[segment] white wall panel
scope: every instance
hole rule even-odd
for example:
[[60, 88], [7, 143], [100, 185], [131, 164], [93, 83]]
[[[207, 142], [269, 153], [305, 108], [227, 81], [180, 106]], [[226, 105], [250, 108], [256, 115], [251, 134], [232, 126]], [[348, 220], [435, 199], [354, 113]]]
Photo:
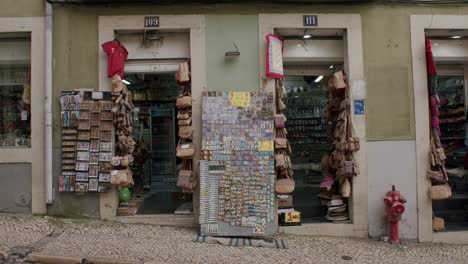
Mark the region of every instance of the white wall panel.
[[406, 209], [399, 224], [400, 237], [404, 239], [417, 239], [417, 214], [416, 159], [415, 141], [377, 141], [367, 143], [368, 157], [368, 209], [369, 235], [372, 237], [388, 236], [388, 223], [386, 219], [386, 208], [383, 200], [387, 191], [391, 190], [391, 186], [395, 185], [396, 189], [407, 199]]

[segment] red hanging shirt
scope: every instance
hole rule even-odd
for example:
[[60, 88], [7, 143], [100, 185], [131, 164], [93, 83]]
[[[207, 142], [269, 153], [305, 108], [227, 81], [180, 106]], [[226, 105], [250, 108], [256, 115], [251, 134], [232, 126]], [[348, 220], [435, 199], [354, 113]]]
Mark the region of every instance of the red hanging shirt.
[[436, 66], [433, 57], [431, 45], [431, 41], [428, 39], [426, 39], [425, 42], [426, 57], [427, 71], [428, 76], [435, 76], [437, 75], [436, 70]]
[[112, 77], [116, 74], [120, 76], [122, 78], [124, 78], [124, 63], [128, 55], [128, 53], [125, 47], [118, 42], [116, 41], [110, 41], [103, 44], [102, 45], [104, 51], [108, 56], [108, 77]]

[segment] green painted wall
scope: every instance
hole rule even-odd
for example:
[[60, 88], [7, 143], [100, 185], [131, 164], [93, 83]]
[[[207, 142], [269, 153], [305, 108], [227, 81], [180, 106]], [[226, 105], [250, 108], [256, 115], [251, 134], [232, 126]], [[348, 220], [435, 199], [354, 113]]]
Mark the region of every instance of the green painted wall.
[[[207, 72], [207, 85], [208, 90], [226, 91], [254, 91], [259, 89], [259, 81], [260, 71], [259, 66], [258, 15], [208, 15], [206, 19], [206, 49], [207, 59], [206, 63], [207, 69], [211, 69]], [[236, 51], [233, 42], [235, 42], [241, 54], [239, 57], [225, 57], [226, 51]]]
[[0, 0], [0, 17], [30, 17], [45, 16], [45, 0]]
[[[209, 89], [216, 90], [254, 90], [259, 88], [258, 49], [258, 13], [360, 13], [362, 19], [364, 67], [367, 84], [367, 135], [369, 140], [394, 140], [415, 139], [414, 116], [414, 103], [412, 81], [412, 70], [410, 38], [410, 14], [450, 14], [457, 15], [468, 14], [468, 7], [451, 6], [447, 7], [380, 5], [371, 5], [358, 6], [338, 6], [334, 5], [324, 6], [255, 5], [245, 6], [238, 5], [146, 6], [121, 7], [117, 6], [103, 7], [54, 7], [54, 98], [54, 126], [59, 123], [58, 95], [60, 90], [98, 86], [98, 60], [100, 43], [98, 43], [98, 15], [184, 14], [207, 14], [207, 78]], [[236, 42], [241, 53], [240, 57], [230, 62], [224, 61], [224, 53], [232, 48], [232, 41]], [[54, 146], [59, 147], [58, 129], [54, 129]]]

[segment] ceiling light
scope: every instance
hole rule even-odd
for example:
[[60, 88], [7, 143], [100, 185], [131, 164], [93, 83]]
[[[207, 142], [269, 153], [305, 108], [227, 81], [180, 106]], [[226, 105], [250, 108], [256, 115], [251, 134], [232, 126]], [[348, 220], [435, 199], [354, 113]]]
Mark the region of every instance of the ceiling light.
[[323, 78], [323, 76], [320, 76], [316, 78], [314, 82], [316, 83], [320, 82]]
[[130, 85], [132, 83], [128, 81], [124, 79], [125, 80], [122, 80], [123, 83], [127, 85]]
[[302, 44], [297, 44], [298, 47], [302, 46], [300, 45]]
[[305, 39], [310, 39], [312, 36], [313, 35], [307, 34], [306, 34], [302, 37]]
[[437, 43], [432, 44], [435, 46], [436, 46], [440, 45]]
[[451, 36], [452, 39], [460, 39], [463, 37], [459, 35], [455, 35], [457, 36]]
[[330, 65], [329, 68], [329, 69], [333, 69], [334, 67], [334, 65]]

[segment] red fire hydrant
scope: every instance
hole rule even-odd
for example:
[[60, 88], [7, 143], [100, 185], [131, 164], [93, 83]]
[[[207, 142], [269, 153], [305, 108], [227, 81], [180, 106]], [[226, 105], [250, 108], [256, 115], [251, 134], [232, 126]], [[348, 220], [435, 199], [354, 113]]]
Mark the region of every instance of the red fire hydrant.
[[401, 195], [399, 191], [396, 191], [395, 187], [396, 186], [392, 185], [392, 190], [387, 193], [384, 199], [385, 204], [387, 207], [387, 220], [389, 221], [390, 243], [399, 243], [398, 226], [398, 221], [401, 220], [401, 217], [405, 209], [404, 203], [406, 203], [406, 199]]

